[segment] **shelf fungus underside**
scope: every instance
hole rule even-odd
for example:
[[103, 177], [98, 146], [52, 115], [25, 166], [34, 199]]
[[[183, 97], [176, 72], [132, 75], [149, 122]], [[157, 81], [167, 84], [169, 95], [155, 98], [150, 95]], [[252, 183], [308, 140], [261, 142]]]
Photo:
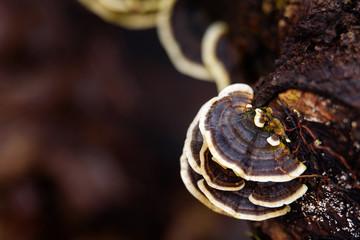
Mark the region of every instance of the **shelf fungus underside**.
[[305, 165], [294, 158], [284, 142], [285, 135], [275, 136], [280, 139], [280, 143], [272, 144], [267, 140], [273, 137], [275, 132], [282, 132], [274, 122], [280, 122], [268, 114], [264, 116], [264, 126], [259, 127], [254, 124], [254, 118], [259, 111], [250, 108], [253, 96], [253, 90], [246, 84], [235, 84], [229, 86], [220, 92], [219, 96], [212, 99], [203, 105], [188, 129], [181, 159], [181, 177], [187, 188], [193, 195], [212, 210], [241, 219], [259, 221], [283, 215], [290, 211], [289, 204], [301, 197], [308, 190], [299, 177], [306, 169]]

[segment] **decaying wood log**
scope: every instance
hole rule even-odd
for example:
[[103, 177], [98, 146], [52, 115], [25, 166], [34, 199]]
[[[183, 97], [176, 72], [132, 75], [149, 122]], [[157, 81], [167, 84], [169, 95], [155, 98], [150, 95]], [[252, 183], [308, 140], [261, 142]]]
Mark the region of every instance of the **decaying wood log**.
[[[291, 142], [291, 147], [301, 161], [305, 162], [308, 168], [305, 182], [309, 187], [307, 194], [290, 207], [294, 210], [284, 217], [250, 224], [256, 233], [263, 239], [356, 239], [360, 237], [360, 120], [360, 3], [356, 1], [297, 1], [297, 14], [289, 14], [287, 21], [288, 26], [283, 29], [287, 31], [288, 36], [281, 45], [281, 53], [275, 65], [275, 70], [257, 83], [255, 95], [255, 107], [269, 104], [276, 109], [276, 113], [286, 126], [290, 137], [297, 140]], [[294, 6], [294, 1], [286, 1], [284, 8]]]

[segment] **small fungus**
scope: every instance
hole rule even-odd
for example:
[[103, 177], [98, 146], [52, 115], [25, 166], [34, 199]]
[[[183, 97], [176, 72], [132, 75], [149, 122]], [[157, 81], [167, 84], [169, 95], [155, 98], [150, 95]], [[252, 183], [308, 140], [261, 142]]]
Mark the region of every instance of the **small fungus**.
[[257, 127], [262, 128], [264, 127], [265, 123], [264, 119], [263, 118], [264, 113], [261, 109], [257, 108], [256, 110], [255, 108], [255, 112], [254, 123]]
[[280, 145], [281, 142], [279, 136], [275, 134], [271, 136], [266, 139], [268, 143], [272, 146], [276, 146]]

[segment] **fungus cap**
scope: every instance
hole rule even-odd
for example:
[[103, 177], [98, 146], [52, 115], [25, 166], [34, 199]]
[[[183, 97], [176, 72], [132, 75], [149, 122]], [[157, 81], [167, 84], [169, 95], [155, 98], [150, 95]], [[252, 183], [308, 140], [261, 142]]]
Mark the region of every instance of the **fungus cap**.
[[190, 193], [203, 204], [212, 210], [218, 213], [219, 213], [226, 215], [230, 215], [221, 209], [217, 207], [209, 201], [206, 197], [198, 187], [197, 183], [198, 181], [203, 179], [201, 175], [197, 174], [190, 166], [185, 155], [184, 152], [180, 158], [180, 168], [181, 166], [180, 174], [185, 186]]
[[269, 208], [284, 206], [282, 205], [287, 205], [295, 201], [306, 193], [307, 189], [308, 189], [306, 185], [302, 183], [301, 179], [295, 179], [288, 182], [275, 183], [271, 182], [265, 183], [258, 183], [257, 186], [249, 197], [249, 200], [254, 204], [266, 207], [271, 207]]
[[[276, 182], [283, 182], [292, 180], [304, 172], [306, 168], [303, 164], [293, 157], [289, 150], [283, 142], [276, 146], [272, 146], [266, 141], [273, 133], [265, 129], [256, 127], [254, 123], [255, 111], [246, 109], [246, 106], [252, 102], [253, 96], [253, 91], [247, 84], [233, 84], [221, 91], [218, 97], [213, 98], [205, 104], [200, 116], [199, 128], [214, 158], [218, 160], [220, 164], [235, 171], [240, 176], [247, 180], [263, 182], [271, 181]], [[278, 163], [281, 162], [281, 167]]]
[[184, 154], [185, 154], [192, 169], [199, 174], [202, 174], [201, 169], [201, 165], [200, 158], [199, 154], [203, 144], [203, 138], [199, 128], [199, 122], [201, 111], [203, 110], [203, 106], [202, 106], [191, 123], [187, 131], [184, 146]]
[[213, 204], [227, 213], [236, 218], [241, 219], [247, 220], [260, 221], [284, 215], [285, 214], [290, 211], [290, 207], [286, 205], [279, 207], [273, 208], [269, 208], [253, 204], [249, 201], [249, 197], [256, 185], [252, 183], [248, 182], [245, 185], [245, 187], [238, 191], [223, 191], [212, 188], [208, 186], [205, 180], [198, 180], [198, 187]]
[[205, 108], [201, 107], [199, 111], [190, 125], [187, 132], [183, 151], [191, 168], [197, 173], [203, 176], [210, 186], [222, 190], [238, 190], [242, 188], [244, 184], [244, 180], [236, 175], [232, 170], [228, 170], [216, 163], [216, 161], [208, 150], [207, 147], [206, 142], [204, 142], [202, 135], [199, 128], [199, 120], [201, 113], [201, 111]]
[[207, 146], [206, 142], [204, 142], [200, 152], [201, 168], [203, 177], [209, 186], [216, 189], [226, 191], [237, 191], [243, 188], [245, 184], [244, 179], [238, 176], [230, 169], [226, 169], [219, 165], [216, 161], [212, 156]]
[[279, 136], [274, 134], [272, 135], [265, 140], [272, 146], [279, 146], [281, 142]]

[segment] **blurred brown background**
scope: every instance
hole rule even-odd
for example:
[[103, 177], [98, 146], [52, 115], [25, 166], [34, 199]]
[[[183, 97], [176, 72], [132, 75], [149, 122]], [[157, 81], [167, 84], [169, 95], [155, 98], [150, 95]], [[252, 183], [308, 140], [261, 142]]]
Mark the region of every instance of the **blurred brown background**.
[[202, 205], [185, 190], [179, 175], [179, 160], [187, 128], [202, 103], [216, 94], [216, 88], [214, 84], [194, 80], [178, 73], [170, 63], [157, 38], [155, 30], [131, 31], [108, 24], [89, 12], [74, 0], [0, 0], [0, 218], [0, 240], [60, 239], [91, 240], [136, 239], [167, 239], [171, 240], [192, 239], [247, 239], [247, 222], [222, 216], [212, 212]]

